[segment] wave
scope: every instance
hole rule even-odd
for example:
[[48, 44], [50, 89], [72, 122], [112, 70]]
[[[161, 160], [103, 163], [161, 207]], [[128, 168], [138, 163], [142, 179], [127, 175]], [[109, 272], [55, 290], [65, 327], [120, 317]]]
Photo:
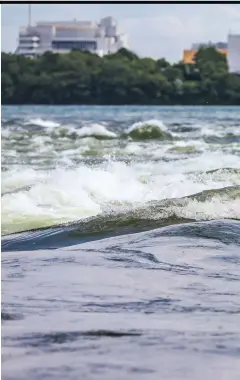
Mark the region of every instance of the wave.
[[84, 138], [85, 137], [94, 137], [97, 139], [109, 139], [116, 138], [117, 136], [117, 134], [108, 130], [107, 128], [100, 124], [91, 124], [93, 125], [83, 127], [77, 130], [77, 136], [80, 137]]
[[[210, 160], [220, 163], [221, 156], [212, 155], [175, 162], [132, 162], [126, 163], [109, 159], [99, 163], [89, 165], [81, 164], [77, 167], [67, 168], [58, 168], [51, 170], [18, 169], [2, 172], [2, 234], [25, 230], [31, 226], [35, 228], [77, 220], [106, 212], [106, 210], [117, 209], [124, 206], [126, 210], [141, 206], [150, 201], [159, 201], [163, 199], [181, 198], [193, 194], [199, 193], [205, 190], [218, 189], [228, 186], [240, 186], [240, 179], [234, 168], [210, 172], [205, 172], [215, 165], [209, 165]], [[233, 164], [225, 160], [228, 156], [224, 156], [226, 166]], [[231, 210], [229, 209], [230, 214], [234, 215]], [[227, 209], [225, 213], [220, 215], [227, 215]], [[216, 212], [210, 208], [211, 212]]]
[[135, 123], [124, 131], [118, 134], [109, 130], [101, 124], [96, 123], [86, 126], [82, 126], [81, 128], [72, 126], [63, 126], [57, 129], [52, 129], [52, 134], [62, 137], [66, 137], [74, 139], [83, 138], [89, 137], [97, 139], [113, 139], [118, 138], [123, 139], [130, 138], [133, 140], [172, 140], [173, 138], [172, 134], [168, 131], [166, 127], [161, 121], [155, 120], [151, 120], [144, 122], [139, 122]]
[[227, 245], [231, 244], [240, 245], [240, 224], [238, 220], [217, 220], [205, 222], [198, 222], [177, 226], [172, 226], [168, 228], [164, 228], [156, 233], [157, 235], [166, 236], [179, 236], [191, 238], [197, 238], [206, 239], [217, 240], [222, 243]]
[[[159, 201], [163, 199], [180, 198], [207, 190], [220, 188], [235, 185], [240, 185], [239, 175], [231, 172], [213, 173], [206, 174], [205, 170], [212, 168], [204, 162], [205, 157], [184, 161], [187, 166], [183, 167], [183, 163], [143, 162], [128, 163], [116, 161], [110, 159], [103, 162], [89, 165], [82, 164], [77, 167], [69, 168], [59, 168], [52, 170], [36, 170], [32, 169], [12, 170], [2, 173], [2, 234], [25, 230], [30, 227], [35, 228], [77, 220], [103, 213], [110, 209], [115, 211], [123, 206], [126, 210], [144, 205], [150, 201]], [[227, 215], [228, 210], [223, 211], [221, 206], [221, 215]], [[203, 173], [194, 171], [203, 169]], [[231, 216], [235, 214], [229, 209]], [[207, 163], [210, 157], [206, 157]], [[210, 208], [211, 212], [216, 212]]]
[[[177, 123], [171, 124], [167, 127], [161, 120], [155, 119], [151, 119], [144, 121], [140, 121], [136, 122], [130, 126], [126, 126], [124, 122], [122, 125], [117, 124], [109, 129], [104, 122], [86, 124], [82, 121], [73, 120], [74, 124], [66, 124], [50, 120], [39, 118], [25, 119], [14, 118], [7, 120], [3, 119], [3, 124], [6, 128], [2, 132], [2, 136], [8, 139], [12, 136], [16, 140], [19, 133], [22, 140], [22, 133], [27, 131], [29, 139], [31, 137], [29, 134], [40, 133], [41, 130], [41, 135], [46, 134], [51, 138], [67, 138], [71, 140], [76, 140], [86, 138], [91, 138], [99, 140], [117, 139], [130, 139], [136, 141], [174, 141], [185, 140], [188, 135], [193, 140], [205, 145], [214, 144], [228, 145], [240, 142], [239, 128], [235, 126], [226, 128], [221, 127], [217, 128], [207, 127], [199, 125], [178, 125]], [[185, 153], [193, 153], [194, 148], [186, 148]], [[176, 152], [181, 152], [181, 147], [172, 148]], [[195, 152], [198, 153], [198, 147], [195, 147]], [[9, 136], [10, 130], [14, 135]]]
[[22, 123], [22, 119], [18, 117], [13, 117], [11, 118], [6, 119], [2, 118], [1, 121], [1, 126], [12, 127], [12, 126], [21, 125]]
[[[176, 123], [170, 123], [167, 127], [161, 120], [155, 119], [151, 119], [144, 121], [139, 121], [126, 128], [125, 122], [121, 125], [121, 129], [127, 128], [126, 129], [118, 135], [114, 132], [109, 130], [104, 126], [105, 122], [97, 122], [90, 125], [84, 125], [84, 121], [73, 120], [74, 124], [72, 125], [65, 125], [64, 123], [53, 120], [44, 119], [40, 117], [27, 118], [11, 117], [7, 119], [2, 118], [2, 125], [6, 127], [20, 127], [24, 128], [39, 127], [46, 130], [50, 130], [61, 128], [69, 129], [71, 131], [75, 130], [78, 137], [113, 138], [117, 137], [122, 138], [130, 137], [135, 140], [167, 140], [178, 139], [179, 136], [186, 137], [186, 134], [190, 134], [202, 139], [207, 143], [230, 143], [239, 142], [240, 135], [239, 130], [239, 125], [232, 125], [228, 126], [218, 125], [211, 125], [199, 124], [197, 125], [192, 122]], [[117, 126], [119, 130], [119, 122]]]
[[33, 118], [15, 117], [10, 118], [6, 119], [1, 118], [1, 122], [2, 126], [11, 127], [23, 127], [35, 126], [44, 128], [48, 128], [59, 127], [61, 124], [57, 122], [56, 121], [43, 119], [39, 117]]
[[74, 126], [62, 126], [58, 128], [54, 129], [51, 129], [50, 134], [51, 132], [52, 137], [57, 137], [63, 138], [65, 137], [69, 139], [74, 140], [88, 138], [94, 138], [98, 140], [105, 140], [114, 139], [118, 137], [117, 134], [107, 129], [107, 128], [100, 124], [93, 124], [88, 126], [84, 126], [80, 128], [78, 128]]
[[240, 169], [238, 168], [232, 168], [228, 167], [230, 168], [220, 168], [207, 171], [206, 174], [221, 173], [219, 174], [226, 173], [231, 174], [236, 175], [234, 174], [240, 175]]
[[126, 138], [130, 137], [135, 140], [147, 140], [151, 139], [170, 140], [174, 138], [162, 121], [153, 119], [142, 122], [137, 122], [135, 123], [119, 134], [109, 130], [101, 123], [93, 123], [89, 125], [85, 125], [81, 122], [77, 125], [67, 125], [61, 124], [55, 121], [42, 119], [43, 118], [33, 118], [28, 120], [20, 119], [13, 119], [3, 122], [7, 126], [13, 124], [23, 128], [35, 127], [39, 127], [48, 131], [54, 136], [74, 138], [79, 138], [92, 137], [97, 139]]
[[[234, 186], [219, 189], [203, 191], [199, 193], [182, 198], [166, 199], [159, 201], [152, 201], [147, 203], [141, 207], [136, 207], [129, 210], [124, 207], [104, 212], [97, 215], [73, 222], [49, 226], [45, 225], [35, 230], [29, 229], [22, 233], [18, 233], [2, 236], [2, 249], [9, 249], [9, 244], [12, 245], [16, 241], [15, 250], [17, 244], [22, 247], [20, 243], [25, 244], [31, 241], [35, 243], [38, 242], [38, 247], [42, 247], [42, 243], [50, 247], [50, 243], [55, 248], [62, 244], [75, 244], [80, 241], [85, 241], [92, 237], [107, 236], [139, 232], [154, 229], [165, 226], [192, 222], [223, 219], [227, 219], [240, 220], [240, 186]], [[29, 221], [29, 227], [33, 224]]]
[[123, 134], [123, 136], [127, 136], [130, 137], [135, 140], [150, 140], [154, 139], [165, 140], [172, 140], [173, 138], [172, 134], [169, 132], [163, 122], [158, 120], [153, 119], [147, 121], [134, 123], [133, 125], [126, 130]]
[[53, 128], [58, 127], [62, 124], [52, 121], [48, 120], [44, 120], [40, 118], [33, 118], [35, 119], [30, 119], [30, 120], [25, 122], [24, 125], [29, 126], [34, 125], [32, 126], [37, 126], [45, 128]]

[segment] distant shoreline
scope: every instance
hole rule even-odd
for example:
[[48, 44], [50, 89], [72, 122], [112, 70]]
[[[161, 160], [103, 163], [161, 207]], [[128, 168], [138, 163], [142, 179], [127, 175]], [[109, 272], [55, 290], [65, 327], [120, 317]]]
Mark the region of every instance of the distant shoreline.
[[207, 47], [199, 50], [196, 54], [194, 64], [185, 64], [181, 62], [171, 64], [164, 59], [140, 58], [134, 53], [123, 48], [116, 53], [102, 57], [84, 51], [72, 51], [66, 54], [55, 54], [48, 52], [41, 56], [33, 59], [18, 55], [2, 53], [2, 105], [32, 106], [144, 106], [240, 106], [240, 75], [228, 73], [227, 61], [225, 56], [212, 47]]
[[39, 107], [92, 107], [144, 107], [195, 107], [209, 107], [207, 108], [214, 107], [240, 107], [240, 103], [238, 104], [184, 104], [47, 104], [25, 103], [13, 104], [9, 103], [3, 103], [0, 105], [8, 107], [22, 107], [26, 106], [32, 107], [30, 106]]

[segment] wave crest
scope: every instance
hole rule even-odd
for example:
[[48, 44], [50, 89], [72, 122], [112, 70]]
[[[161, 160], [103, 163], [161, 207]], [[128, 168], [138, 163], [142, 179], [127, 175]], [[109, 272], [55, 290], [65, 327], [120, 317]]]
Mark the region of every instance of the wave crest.
[[94, 137], [98, 139], [109, 139], [116, 138], [117, 136], [117, 134], [108, 130], [107, 128], [100, 124], [96, 124], [96, 123], [90, 126], [86, 126], [81, 128], [82, 129], [77, 130], [77, 134], [78, 136], [83, 138], [86, 137]]
[[52, 121], [48, 120], [44, 120], [40, 118], [34, 118], [36, 119], [31, 119], [25, 123], [23, 123], [27, 126], [31, 125], [36, 126], [38, 126], [44, 128], [52, 128], [59, 127], [60, 125], [59, 123]]
[[[27, 222], [25, 232], [2, 236], [2, 247], [6, 247], [11, 244], [11, 239], [17, 242], [37, 239], [49, 242], [49, 238], [55, 248], [59, 244], [60, 240], [66, 245], [78, 242], [82, 239], [87, 240], [90, 236], [95, 238], [110, 236], [113, 234], [123, 234], [140, 232], [170, 225], [201, 221], [225, 219], [240, 220], [240, 186], [232, 186], [230, 187], [205, 191], [189, 196], [181, 198], [167, 199], [159, 201], [151, 201], [141, 207], [137, 207], [130, 210], [122, 207], [122, 212], [119, 208], [110, 210], [92, 217], [88, 217], [79, 221], [55, 225], [53, 225], [53, 220], [46, 220], [42, 221], [42, 227], [34, 230], [27, 229]], [[32, 221], [28, 220], [28, 227], [32, 226]]]

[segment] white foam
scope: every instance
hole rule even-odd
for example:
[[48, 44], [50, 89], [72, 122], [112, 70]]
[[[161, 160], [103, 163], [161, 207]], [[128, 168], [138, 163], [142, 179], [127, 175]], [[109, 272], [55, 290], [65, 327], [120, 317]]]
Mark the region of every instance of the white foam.
[[17, 169], [10, 170], [2, 173], [2, 193], [4, 193], [20, 188], [34, 184], [38, 183], [38, 182], [43, 180], [47, 177], [47, 173], [45, 172], [33, 170], [34, 169], [28, 168], [24, 169], [22, 168], [21, 172]]
[[204, 202], [200, 202], [196, 200], [191, 200], [185, 207], [180, 209], [174, 210], [177, 216], [199, 220], [209, 220], [229, 218], [234, 219], [240, 219], [240, 199], [230, 200], [225, 199], [215, 196], [209, 201]]
[[9, 136], [13, 133], [12, 132], [10, 129], [5, 128], [1, 128], [1, 137], [6, 139], [10, 137]]
[[108, 130], [107, 128], [100, 124], [99, 124], [96, 123], [89, 126], [82, 127], [81, 129], [77, 129], [76, 132], [79, 137], [90, 137], [92, 136], [106, 138], [116, 138], [117, 136], [117, 134]]
[[44, 120], [40, 118], [33, 118], [35, 119], [30, 119], [26, 124], [26, 125], [31, 124], [45, 128], [50, 128], [59, 127], [60, 125], [59, 123], [52, 121], [48, 120]]
[[161, 131], [167, 132], [167, 128], [161, 120], [153, 119], [151, 119], [146, 121], [137, 122], [130, 126], [126, 131], [127, 134], [131, 133], [133, 131], [138, 129], [140, 130], [144, 127], [149, 126], [153, 126], [157, 128]]
[[126, 153], [132, 154], [134, 155], [138, 155], [142, 153], [142, 151], [143, 147], [138, 144], [133, 142], [129, 142], [129, 143], [126, 147], [125, 149]]

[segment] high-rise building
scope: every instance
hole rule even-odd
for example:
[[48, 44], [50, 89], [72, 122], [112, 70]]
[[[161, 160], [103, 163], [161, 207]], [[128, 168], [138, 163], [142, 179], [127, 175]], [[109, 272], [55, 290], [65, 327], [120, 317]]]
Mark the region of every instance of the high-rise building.
[[229, 34], [228, 37], [228, 54], [227, 59], [228, 57], [228, 62], [229, 72], [231, 73], [235, 73], [240, 74], [240, 34], [236, 35], [238, 34], [232, 35], [234, 34]]
[[38, 22], [35, 26], [31, 26], [30, 20], [28, 26], [20, 29], [16, 54], [19, 54], [31, 57], [42, 55], [44, 52], [49, 51], [57, 53], [67, 53], [73, 49], [84, 50], [95, 53], [101, 56], [108, 54], [114, 53], [121, 48], [128, 48], [127, 37], [125, 34], [119, 32], [119, 29], [116, 21], [111, 17], [107, 17], [100, 20], [100, 22], [84, 21], [79, 21], [75, 20], [70, 22], [66, 21], [52, 22]]

